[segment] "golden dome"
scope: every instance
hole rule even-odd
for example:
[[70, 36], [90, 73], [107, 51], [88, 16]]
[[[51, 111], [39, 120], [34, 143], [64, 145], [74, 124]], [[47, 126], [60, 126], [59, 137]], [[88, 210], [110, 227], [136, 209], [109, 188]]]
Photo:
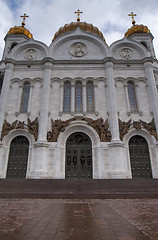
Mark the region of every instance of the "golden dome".
[[33, 36], [30, 32], [29, 30], [24, 27], [20, 26], [14, 26], [12, 29], [11, 27], [7, 34], [23, 34], [29, 38], [33, 38]]
[[82, 30], [91, 32], [97, 35], [105, 41], [104, 37], [101, 31], [99, 31], [99, 29], [91, 24], [84, 22], [76, 21], [78, 22], [71, 22], [70, 24], [66, 24], [62, 27], [56, 32], [52, 41], [61, 35], [66, 32], [75, 31], [78, 27]]
[[128, 37], [135, 33], [150, 33], [150, 31], [147, 26], [141, 25], [134, 25], [130, 28], [129, 28], [125, 34], [126, 37]]

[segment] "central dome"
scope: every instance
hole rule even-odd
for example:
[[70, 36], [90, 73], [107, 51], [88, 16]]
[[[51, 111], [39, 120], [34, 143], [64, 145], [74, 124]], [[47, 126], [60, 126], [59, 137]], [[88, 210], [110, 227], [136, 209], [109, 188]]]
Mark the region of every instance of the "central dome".
[[81, 22], [79, 21], [77, 22], [72, 22], [68, 24], [66, 24], [62, 27], [56, 32], [52, 41], [53, 41], [58, 37], [63, 34], [67, 32], [75, 31], [78, 27], [82, 30], [86, 31], [91, 32], [97, 35], [105, 41], [104, 37], [101, 31], [99, 31], [99, 29], [91, 24], [85, 22]]

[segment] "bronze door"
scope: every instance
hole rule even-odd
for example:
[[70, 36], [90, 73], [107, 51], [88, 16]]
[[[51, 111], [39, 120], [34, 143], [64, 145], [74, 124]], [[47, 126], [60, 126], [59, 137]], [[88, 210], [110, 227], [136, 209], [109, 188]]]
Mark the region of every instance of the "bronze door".
[[137, 135], [137, 136], [132, 137], [129, 142], [129, 146], [130, 158], [132, 174], [133, 178], [138, 178], [136, 177], [143, 178], [152, 178], [152, 172], [151, 168], [150, 157], [149, 153], [148, 144], [146, 140], [142, 137]]
[[92, 144], [90, 139], [86, 134], [79, 132], [77, 132], [73, 134], [67, 139], [66, 146], [66, 158], [65, 173], [65, 177], [68, 178], [92, 178]]
[[27, 165], [28, 157], [29, 146], [29, 142], [27, 138], [23, 136], [18, 136], [13, 139], [10, 146], [10, 150], [9, 155], [7, 173], [7, 178], [26, 178]]

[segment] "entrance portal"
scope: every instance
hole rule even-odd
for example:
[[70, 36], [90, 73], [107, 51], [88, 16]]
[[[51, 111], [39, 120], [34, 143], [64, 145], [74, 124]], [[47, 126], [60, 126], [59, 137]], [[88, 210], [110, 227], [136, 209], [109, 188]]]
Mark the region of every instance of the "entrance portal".
[[66, 156], [65, 173], [65, 177], [68, 178], [92, 178], [92, 144], [90, 138], [85, 134], [80, 132], [76, 132], [69, 136], [66, 143]]
[[132, 137], [129, 142], [129, 147], [131, 166], [132, 174], [133, 178], [139, 177], [142, 178], [152, 178], [152, 172], [151, 168], [150, 157], [149, 153], [148, 144], [146, 140], [142, 137], [137, 135]]
[[7, 176], [5, 177], [10, 178], [26, 178], [26, 174], [28, 157], [29, 146], [29, 142], [27, 138], [23, 136], [16, 136], [12, 141], [10, 147], [9, 157], [8, 161]]

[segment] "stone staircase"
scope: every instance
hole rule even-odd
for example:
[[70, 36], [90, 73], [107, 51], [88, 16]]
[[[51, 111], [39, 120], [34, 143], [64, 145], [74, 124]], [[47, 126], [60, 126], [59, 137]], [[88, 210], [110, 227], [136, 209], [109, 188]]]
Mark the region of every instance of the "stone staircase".
[[0, 198], [29, 198], [33, 199], [37, 198], [48, 199], [131, 199], [158, 198], [158, 179], [111, 179], [106, 180], [84, 179], [67, 179], [63, 180], [41, 179], [13, 179], [0, 179]]

